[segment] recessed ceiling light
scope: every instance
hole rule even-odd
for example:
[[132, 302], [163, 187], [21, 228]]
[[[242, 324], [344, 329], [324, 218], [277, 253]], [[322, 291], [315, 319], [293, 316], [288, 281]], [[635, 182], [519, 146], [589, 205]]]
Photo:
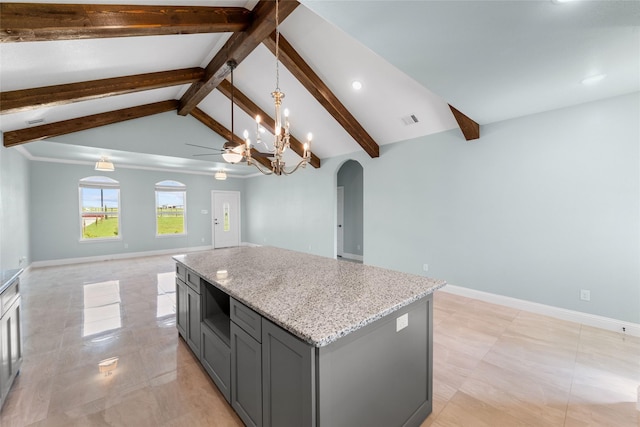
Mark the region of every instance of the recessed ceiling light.
[[354, 80], [351, 84], [351, 85], [354, 90], [358, 90], [362, 89], [363, 83], [357, 80]]
[[606, 74], [596, 74], [598, 75], [593, 75], [585, 78], [580, 82], [584, 85], [592, 85], [603, 80], [606, 76]]

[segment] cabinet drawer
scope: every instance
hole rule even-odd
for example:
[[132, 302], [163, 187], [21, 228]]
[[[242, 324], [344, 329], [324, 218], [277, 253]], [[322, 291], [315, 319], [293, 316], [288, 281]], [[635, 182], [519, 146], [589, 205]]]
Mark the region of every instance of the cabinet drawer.
[[246, 332], [259, 342], [262, 340], [261, 315], [232, 298], [231, 300], [230, 315], [231, 319]]
[[187, 269], [186, 272], [186, 279], [185, 281], [188, 286], [192, 289], [199, 294], [200, 294], [200, 283], [201, 279], [199, 275]]
[[230, 402], [231, 397], [230, 394], [231, 356], [230, 349], [228, 345], [209, 328], [206, 324], [202, 324], [201, 333], [202, 331], [201, 352], [201, 362], [205, 369], [227, 401]]
[[184, 283], [186, 280], [186, 267], [183, 265], [179, 263], [176, 263], [176, 277], [183, 281]]
[[14, 301], [18, 298], [20, 293], [19, 284], [19, 279], [16, 279], [10, 286], [6, 288], [4, 292], [0, 296], [0, 316], [5, 314], [5, 313], [9, 308]]

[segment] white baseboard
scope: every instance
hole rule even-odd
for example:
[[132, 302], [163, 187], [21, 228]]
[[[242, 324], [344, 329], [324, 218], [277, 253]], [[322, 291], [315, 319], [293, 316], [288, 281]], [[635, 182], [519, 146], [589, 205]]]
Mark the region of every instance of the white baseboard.
[[633, 323], [610, 318], [542, 304], [514, 298], [485, 292], [463, 287], [452, 285], [447, 285], [439, 290], [442, 291], [487, 302], [527, 311], [552, 317], [559, 319], [578, 323], [607, 330], [623, 333], [623, 328], [625, 328], [624, 333], [633, 336], [640, 337], [640, 324]]
[[347, 253], [343, 253], [341, 258], [345, 258], [359, 261], [363, 261], [363, 256], [361, 255]]
[[102, 261], [121, 259], [137, 258], [158, 255], [171, 255], [212, 249], [212, 246], [201, 246], [197, 247], [181, 248], [139, 252], [135, 252], [112, 254], [87, 257], [71, 258], [53, 260], [39, 261], [32, 262], [28, 268], [34, 268], [54, 266], [83, 263]]
[[261, 245], [249, 242], [241, 242], [240, 246], [255, 247], [259, 247], [263, 245]]

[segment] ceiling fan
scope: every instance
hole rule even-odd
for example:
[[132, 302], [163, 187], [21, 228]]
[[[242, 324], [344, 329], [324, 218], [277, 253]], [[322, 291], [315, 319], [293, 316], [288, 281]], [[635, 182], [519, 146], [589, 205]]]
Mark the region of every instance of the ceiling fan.
[[[194, 157], [218, 155], [222, 155], [228, 163], [246, 162], [246, 157], [244, 154], [245, 145], [233, 142], [234, 132], [234, 92], [233, 71], [237, 64], [233, 61], [229, 61], [228, 64], [231, 70], [231, 129], [229, 138], [223, 145], [221, 149], [189, 143], [185, 143], [185, 145], [216, 151], [213, 153], [207, 153], [193, 154]], [[253, 148], [251, 155], [253, 157], [273, 157], [273, 154], [260, 152], [254, 149]], [[245, 139], [249, 136], [245, 129]], [[236, 160], [228, 160], [231, 158], [238, 159]], [[232, 155], [230, 157], [224, 155]]]

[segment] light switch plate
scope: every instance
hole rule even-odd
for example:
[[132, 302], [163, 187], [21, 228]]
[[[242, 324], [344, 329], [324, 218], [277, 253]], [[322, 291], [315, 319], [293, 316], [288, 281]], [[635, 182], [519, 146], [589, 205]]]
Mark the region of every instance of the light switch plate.
[[408, 325], [408, 313], [405, 313], [405, 314], [401, 316], [396, 319], [396, 330], [397, 332], [407, 327]]

